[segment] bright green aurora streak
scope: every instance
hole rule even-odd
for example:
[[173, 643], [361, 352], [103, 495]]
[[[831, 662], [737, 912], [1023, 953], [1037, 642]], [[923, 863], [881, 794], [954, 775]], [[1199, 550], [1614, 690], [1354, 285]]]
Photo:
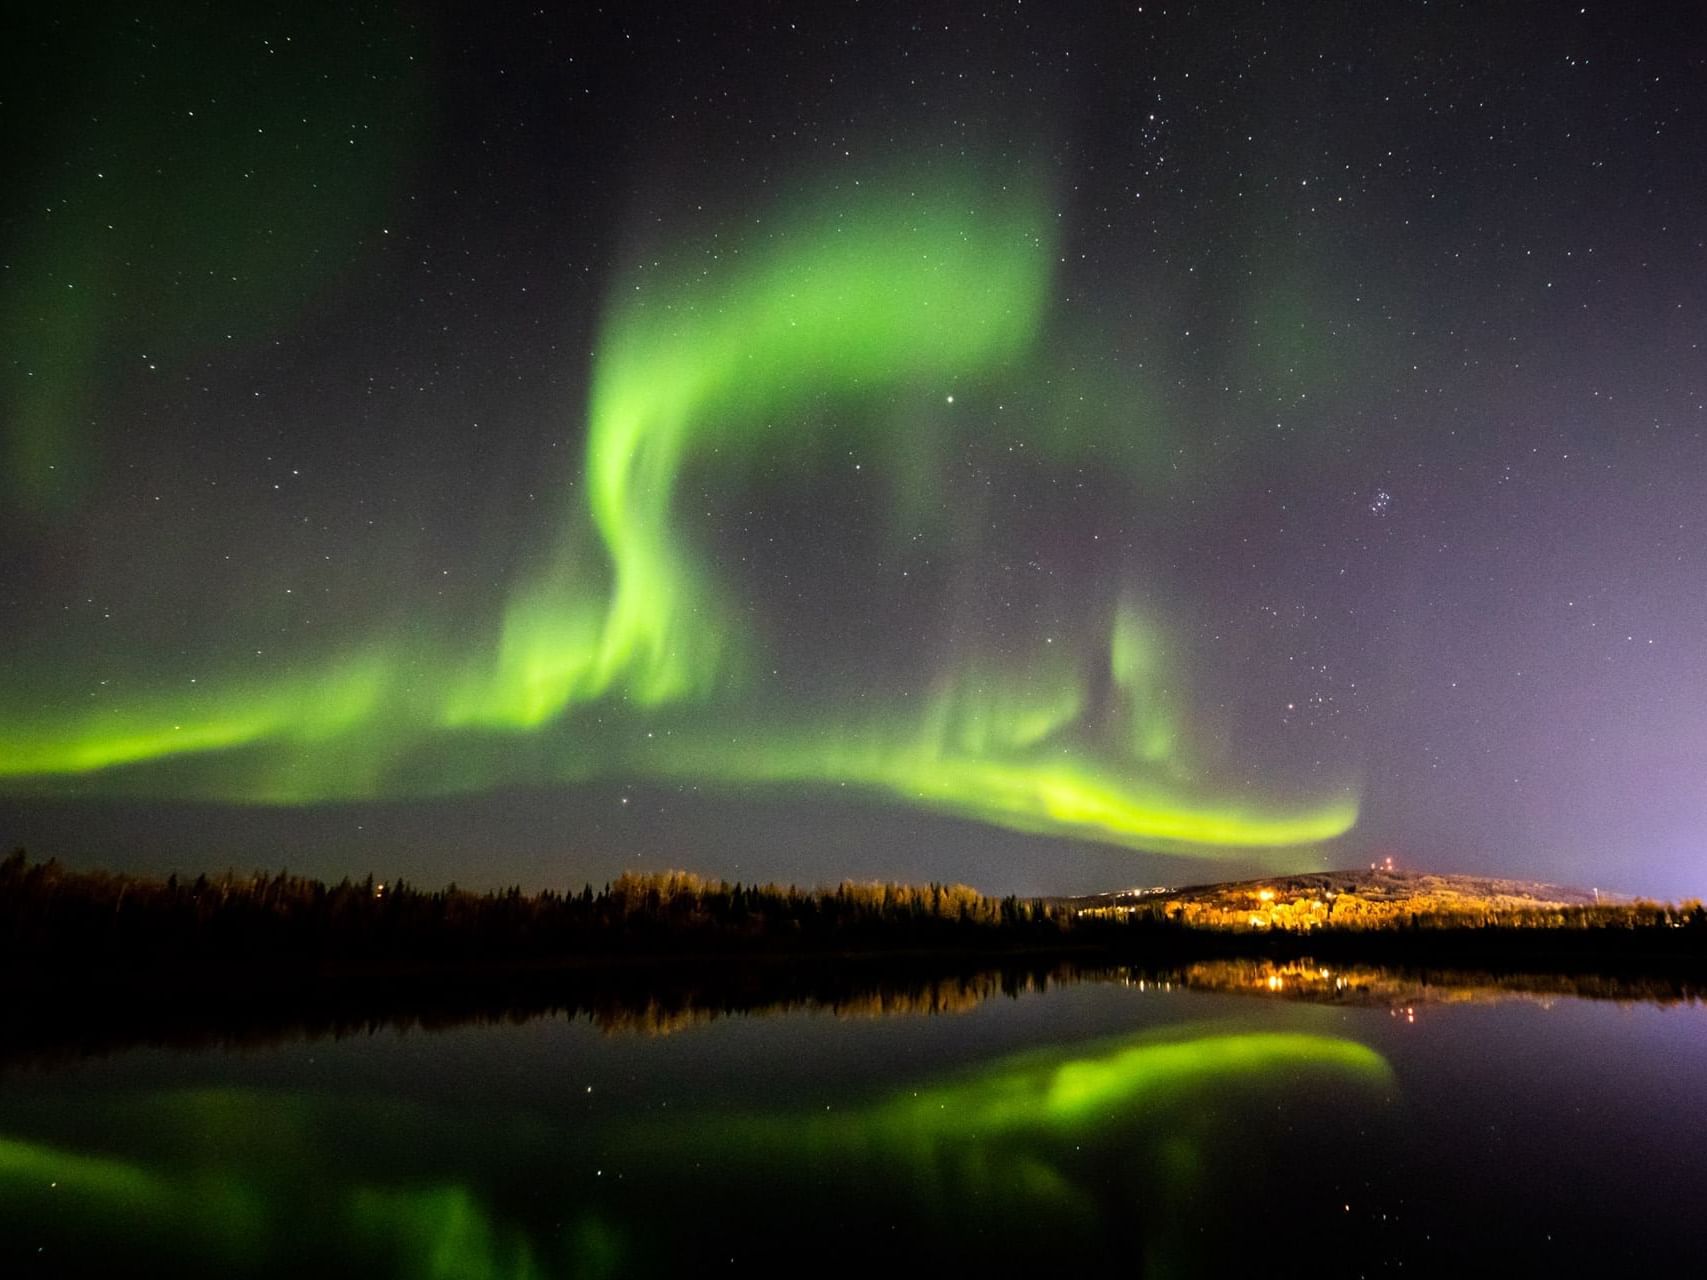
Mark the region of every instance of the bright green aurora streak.
[[1357, 818], [1349, 788], [1301, 805], [1225, 798], [1203, 774], [1189, 747], [1180, 665], [1127, 583], [1090, 609], [1077, 602], [1079, 643], [1019, 642], [997, 654], [955, 643], [936, 655], [920, 687], [768, 701], [753, 676], [784, 661], [748, 618], [682, 514], [684, 477], [764, 461], [795, 476], [822, 469], [832, 446], [893, 460], [895, 509], [925, 523], [934, 426], [893, 406], [944, 402], [943, 392], [1023, 375], [1047, 315], [1053, 219], [1037, 193], [985, 180], [950, 185], [933, 176], [927, 197], [899, 182], [804, 202], [763, 236], [726, 246], [714, 269], [638, 270], [608, 314], [592, 372], [585, 455], [546, 553], [517, 579], [501, 618], [485, 640], [448, 625], [379, 634], [272, 681], [238, 676], [93, 700], [10, 690], [1, 709], [0, 775], [11, 787], [281, 804], [392, 798], [621, 776], [739, 786], [846, 785], [1011, 828], [1190, 854], [1294, 845], [1341, 835]]

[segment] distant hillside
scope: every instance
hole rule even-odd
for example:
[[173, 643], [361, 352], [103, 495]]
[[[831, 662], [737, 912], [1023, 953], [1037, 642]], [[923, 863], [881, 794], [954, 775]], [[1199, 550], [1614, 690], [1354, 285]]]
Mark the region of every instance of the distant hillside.
[[1600, 891], [1498, 878], [1373, 869], [1304, 873], [1181, 888], [1132, 889], [1060, 900], [1077, 915], [1118, 916], [1136, 912], [1176, 919], [1183, 923], [1222, 926], [1308, 928], [1324, 925], [1379, 924], [1415, 916], [1437, 921], [1448, 919], [1472, 921], [1529, 917], [1559, 909], [1623, 904], [1632, 900]]

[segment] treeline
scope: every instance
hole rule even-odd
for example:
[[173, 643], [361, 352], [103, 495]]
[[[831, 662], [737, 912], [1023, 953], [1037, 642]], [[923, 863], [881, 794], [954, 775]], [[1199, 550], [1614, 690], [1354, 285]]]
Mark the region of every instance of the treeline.
[[55, 862], [31, 863], [20, 850], [0, 863], [0, 961], [66, 970], [121, 966], [175, 967], [227, 961], [252, 966], [344, 970], [365, 965], [436, 966], [561, 960], [583, 955], [782, 950], [978, 948], [1058, 944], [1075, 921], [1071, 910], [1029, 899], [988, 897], [962, 885], [853, 884], [824, 889], [726, 883], [680, 872], [624, 875], [600, 889], [476, 892], [452, 886], [434, 890], [369, 878], [332, 884], [284, 872], [159, 878], [69, 869]]
[[1386, 932], [1396, 930], [1463, 930], [1467, 929], [1640, 931], [1675, 928], [1707, 931], [1707, 910], [1697, 898], [1676, 904], [1644, 900], [1573, 904], [1510, 897], [1479, 898], [1452, 893], [1416, 894], [1393, 898], [1367, 896], [1350, 890], [1289, 897], [1259, 890], [1241, 890], [1211, 897], [1169, 898], [1127, 906], [1095, 908], [1093, 912], [1102, 918], [1174, 923], [1188, 928], [1244, 932]]
[[363, 879], [327, 883], [285, 872], [154, 878], [33, 863], [20, 851], [0, 862], [0, 963], [6, 974], [34, 979], [175, 971], [203, 979], [252, 974], [299, 976], [560, 966], [586, 960], [642, 957], [1095, 951], [1109, 958], [1180, 960], [1234, 955], [1366, 958], [1382, 962], [1486, 964], [1495, 967], [1707, 967], [1707, 914], [1699, 902], [1560, 905], [1529, 901], [1375, 899], [1334, 888], [1294, 899], [1260, 887], [1203, 896], [1161, 898], [1110, 908], [1057, 900], [985, 896], [963, 885], [844, 884], [827, 889], [725, 883], [681, 872], [624, 875], [599, 889], [479, 892]]

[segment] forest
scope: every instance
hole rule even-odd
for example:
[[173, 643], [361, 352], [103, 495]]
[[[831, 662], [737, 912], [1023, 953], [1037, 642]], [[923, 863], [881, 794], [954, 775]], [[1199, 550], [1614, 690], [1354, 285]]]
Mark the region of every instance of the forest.
[[1417, 891], [1394, 897], [1362, 892], [1354, 885], [1302, 894], [1239, 885], [1223, 887], [1212, 895], [1174, 896], [1128, 908], [1089, 908], [1084, 914], [1167, 921], [1191, 928], [1241, 932], [1388, 931], [1397, 929], [1448, 930], [1479, 928], [1570, 930], [1640, 930], [1707, 926], [1707, 910], [1697, 898], [1674, 904], [1641, 899], [1584, 903], [1548, 901], [1512, 895], [1471, 895], [1449, 890]]
[[404, 882], [344, 879], [334, 884], [281, 871], [160, 878], [71, 868], [16, 852], [0, 862], [0, 962], [8, 976], [42, 978], [168, 970], [321, 974], [555, 965], [634, 957], [939, 952], [1099, 952], [1118, 957], [1344, 955], [1538, 962], [1580, 968], [1634, 962], [1701, 967], [1707, 959], [1707, 912], [1699, 901], [1546, 902], [1512, 895], [1477, 896], [1444, 889], [1384, 896], [1356, 883], [1322, 884], [1295, 898], [1255, 882], [1148, 896], [1108, 906], [1091, 899], [992, 897], [963, 885], [846, 882], [830, 888], [730, 883], [679, 871], [625, 874], [596, 890], [421, 888]]
[[681, 872], [622, 875], [599, 890], [524, 892], [518, 887], [480, 893], [453, 885], [429, 891], [401, 881], [349, 880], [331, 884], [286, 872], [159, 878], [66, 868], [55, 861], [33, 863], [19, 850], [0, 862], [0, 964], [46, 963], [62, 970], [113, 965], [193, 966], [214, 959], [265, 966], [345, 968], [387, 963], [447, 965], [537, 961], [590, 955], [821, 949], [1058, 946], [1076, 923], [1072, 909], [1031, 899], [987, 897], [964, 885], [842, 884], [830, 889], [728, 883]]

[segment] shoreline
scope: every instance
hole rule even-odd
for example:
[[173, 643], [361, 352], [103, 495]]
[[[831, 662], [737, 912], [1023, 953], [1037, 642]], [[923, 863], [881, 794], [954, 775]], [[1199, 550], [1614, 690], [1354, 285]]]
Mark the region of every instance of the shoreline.
[[311, 970], [278, 966], [216, 969], [49, 970], [12, 964], [0, 971], [9, 1013], [0, 1029], [0, 1068], [54, 1068], [135, 1048], [238, 1050], [288, 1042], [554, 1017], [585, 1018], [604, 1031], [661, 1034], [715, 1019], [813, 1010], [840, 1016], [953, 1014], [987, 1000], [1082, 981], [1107, 981], [1351, 1005], [1398, 1006], [1439, 1000], [1573, 997], [1670, 1004], [1707, 1000], [1707, 968], [1700, 955], [1572, 953], [1567, 963], [1529, 946], [1462, 949], [1393, 946], [1389, 937], [1336, 940], [1388, 943], [1377, 948], [1334, 946], [1323, 936], [1253, 941], [1250, 935], [1193, 936], [1189, 946], [1165, 950], [1074, 944], [1052, 946], [689, 952], [535, 958], [478, 964], [397, 964]]

